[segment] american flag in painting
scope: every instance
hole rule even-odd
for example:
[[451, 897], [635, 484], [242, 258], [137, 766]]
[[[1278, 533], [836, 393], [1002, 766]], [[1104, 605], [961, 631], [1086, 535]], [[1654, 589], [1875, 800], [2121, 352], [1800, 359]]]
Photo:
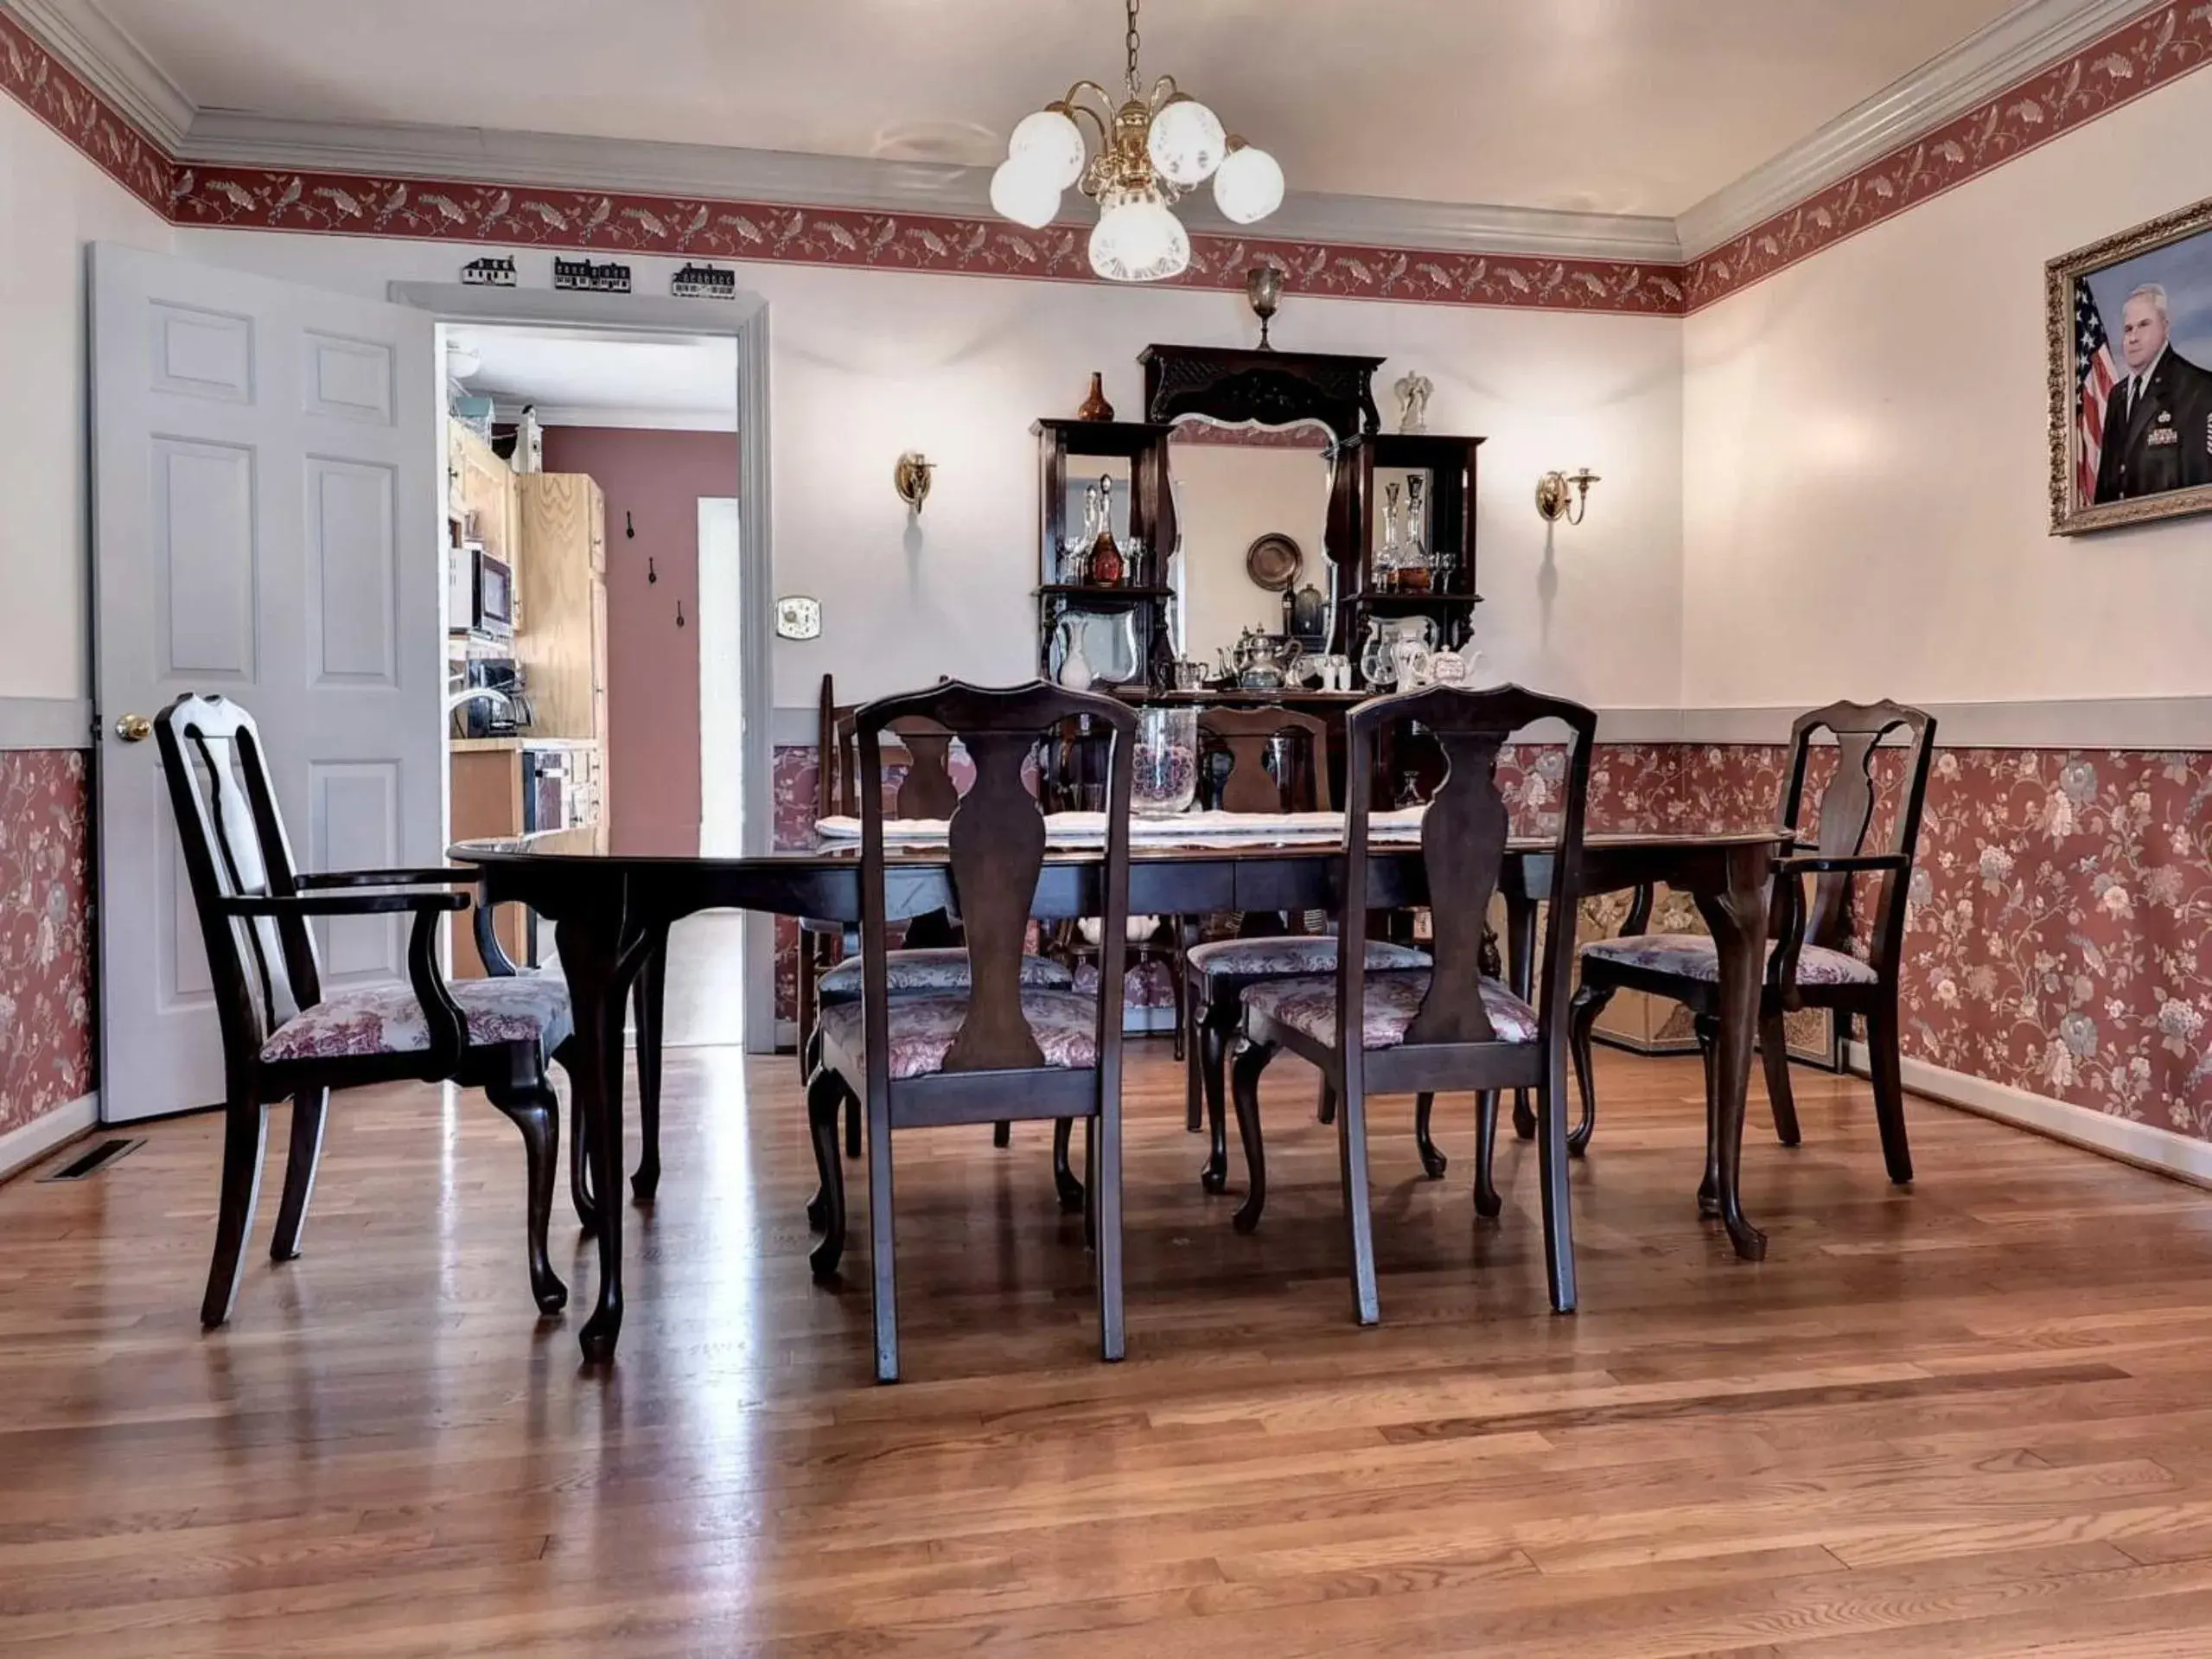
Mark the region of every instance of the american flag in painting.
[[2076, 361], [2080, 391], [2079, 409], [2080, 437], [2077, 475], [2078, 499], [2085, 504], [2094, 501], [2098, 478], [2107, 402], [2120, 377], [2110, 351], [2109, 341], [2094, 296], [2086, 279], [2077, 278], [2075, 285]]

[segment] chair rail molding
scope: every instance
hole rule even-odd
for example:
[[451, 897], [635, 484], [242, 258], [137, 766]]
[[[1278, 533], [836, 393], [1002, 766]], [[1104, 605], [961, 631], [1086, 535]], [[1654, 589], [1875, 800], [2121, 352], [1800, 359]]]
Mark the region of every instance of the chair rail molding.
[[0, 697], [0, 750], [89, 750], [94, 743], [94, 712], [92, 699], [84, 698]]

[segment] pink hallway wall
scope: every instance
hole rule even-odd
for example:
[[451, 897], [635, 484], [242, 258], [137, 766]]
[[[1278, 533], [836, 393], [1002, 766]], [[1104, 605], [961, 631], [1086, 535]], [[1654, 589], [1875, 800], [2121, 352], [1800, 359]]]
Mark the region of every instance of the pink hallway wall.
[[[589, 473], [604, 491], [607, 514], [611, 808], [616, 847], [636, 837], [695, 829], [700, 815], [698, 662], [697, 620], [698, 499], [736, 493], [740, 450], [736, 433], [557, 427], [545, 433], [544, 456], [546, 471]], [[648, 558], [659, 581], [648, 583]], [[676, 626], [679, 602], [686, 626]]]

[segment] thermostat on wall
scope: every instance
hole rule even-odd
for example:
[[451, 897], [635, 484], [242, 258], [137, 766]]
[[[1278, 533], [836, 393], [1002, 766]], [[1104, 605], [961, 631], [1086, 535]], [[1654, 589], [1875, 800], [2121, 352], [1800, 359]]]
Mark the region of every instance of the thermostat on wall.
[[776, 602], [775, 631], [780, 638], [794, 641], [811, 641], [820, 637], [822, 616], [820, 602], [813, 597], [801, 595], [780, 597]]

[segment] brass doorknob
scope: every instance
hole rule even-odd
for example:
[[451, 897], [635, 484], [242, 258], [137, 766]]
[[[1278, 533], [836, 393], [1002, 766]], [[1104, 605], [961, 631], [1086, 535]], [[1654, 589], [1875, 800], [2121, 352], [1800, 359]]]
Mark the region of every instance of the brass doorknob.
[[131, 713], [122, 716], [116, 723], [116, 734], [125, 743], [137, 743], [144, 741], [152, 734], [153, 727], [150, 719], [140, 714]]

